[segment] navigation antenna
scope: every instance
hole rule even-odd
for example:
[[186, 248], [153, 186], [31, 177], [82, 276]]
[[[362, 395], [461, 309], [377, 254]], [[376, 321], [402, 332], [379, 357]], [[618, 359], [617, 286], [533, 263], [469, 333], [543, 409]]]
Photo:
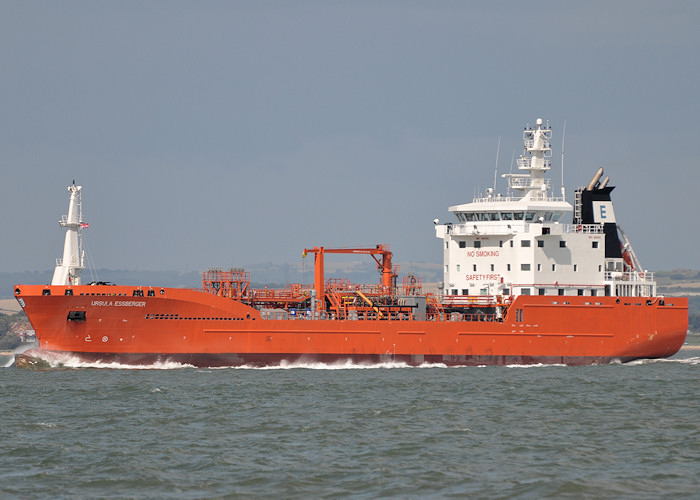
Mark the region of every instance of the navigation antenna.
[[497, 151], [494, 178], [493, 189], [494, 195], [496, 191], [497, 174], [498, 168], [499, 155], [500, 151], [501, 136], [499, 136]]
[[[513, 149], [512, 156], [510, 167], [510, 178], [512, 178], [514, 161], [515, 151]], [[510, 182], [509, 180], [506, 197], [510, 197], [511, 195], [511, 189]], [[504, 173], [504, 177], [506, 176]]]
[[565, 143], [566, 121], [567, 120], [564, 121], [563, 130], [562, 146], [561, 161], [561, 166], [562, 170], [561, 177], [561, 186], [562, 198], [566, 199], [565, 198], [564, 171], [564, 161]]

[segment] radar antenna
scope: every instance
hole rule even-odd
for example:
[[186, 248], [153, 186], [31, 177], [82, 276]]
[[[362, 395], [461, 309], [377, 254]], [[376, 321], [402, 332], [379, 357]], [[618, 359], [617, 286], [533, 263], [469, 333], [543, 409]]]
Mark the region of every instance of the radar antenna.
[[561, 176], [561, 187], [562, 197], [565, 198], [565, 194], [564, 173], [564, 161], [565, 143], [566, 121], [567, 120], [564, 121], [563, 130], [562, 144], [561, 163], [561, 167], [562, 171]]
[[500, 149], [501, 140], [501, 136], [499, 136], [498, 144], [497, 148], [496, 161], [494, 177], [493, 190], [494, 194], [496, 191], [496, 187], [497, 177], [498, 165]]

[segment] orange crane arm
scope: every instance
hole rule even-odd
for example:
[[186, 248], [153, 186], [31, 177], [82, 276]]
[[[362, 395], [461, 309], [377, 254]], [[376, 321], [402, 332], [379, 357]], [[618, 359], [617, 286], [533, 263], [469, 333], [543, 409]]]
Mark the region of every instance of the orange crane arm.
[[[314, 286], [316, 293], [316, 299], [320, 302], [321, 307], [325, 307], [324, 253], [345, 254], [368, 254], [372, 256], [381, 270], [382, 274], [382, 286], [389, 290], [392, 290], [392, 282], [395, 275], [393, 271], [391, 262], [392, 254], [387, 245], [379, 244], [372, 248], [335, 248], [315, 247], [311, 249], [304, 249], [303, 254], [304, 259], [308, 253], [315, 253]], [[376, 256], [381, 255], [382, 257], [381, 262]]]

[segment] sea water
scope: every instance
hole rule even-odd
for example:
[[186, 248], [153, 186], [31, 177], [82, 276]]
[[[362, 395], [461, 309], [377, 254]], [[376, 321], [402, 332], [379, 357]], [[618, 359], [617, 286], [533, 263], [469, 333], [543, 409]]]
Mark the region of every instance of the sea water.
[[142, 369], [80, 365], [41, 372], [9, 367], [0, 370], [0, 498], [345, 498], [543, 498], [700, 498], [700, 350], [689, 348], [670, 359], [595, 366], [406, 367], [397, 363], [376, 366], [336, 365], [297, 365], [271, 369], [222, 368], [202, 369], [168, 364]]

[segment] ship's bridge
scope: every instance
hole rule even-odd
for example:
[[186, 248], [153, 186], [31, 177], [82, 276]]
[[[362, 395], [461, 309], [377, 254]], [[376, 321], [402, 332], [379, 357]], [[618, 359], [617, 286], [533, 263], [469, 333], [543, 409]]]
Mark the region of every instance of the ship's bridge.
[[475, 198], [475, 202], [448, 207], [449, 211], [455, 214], [458, 221], [463, 224], [494, 225], [510, 225], [522, 223], [557, 223], [565, 220], [569, 220], [574, 208], [562, 198], [550, 198], [536, 201], [519, 198], [489, 197], [483, 198]]

